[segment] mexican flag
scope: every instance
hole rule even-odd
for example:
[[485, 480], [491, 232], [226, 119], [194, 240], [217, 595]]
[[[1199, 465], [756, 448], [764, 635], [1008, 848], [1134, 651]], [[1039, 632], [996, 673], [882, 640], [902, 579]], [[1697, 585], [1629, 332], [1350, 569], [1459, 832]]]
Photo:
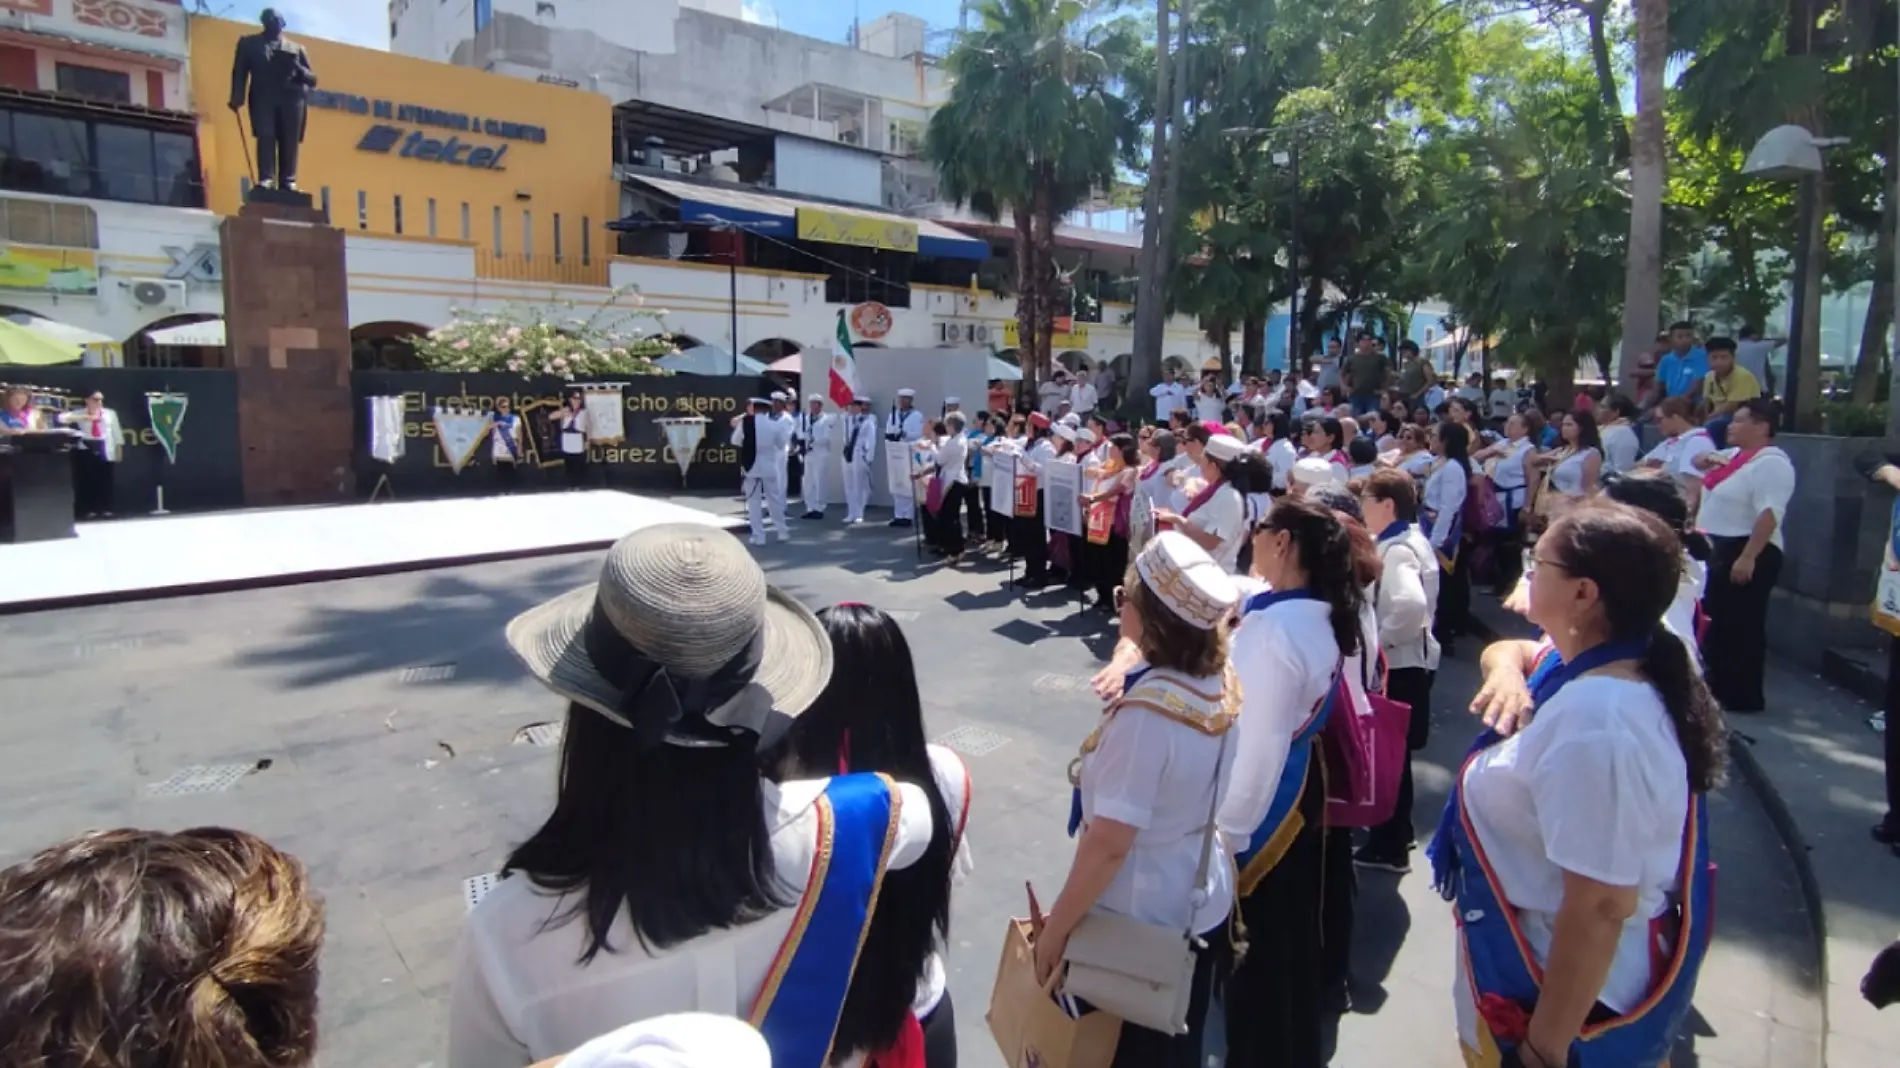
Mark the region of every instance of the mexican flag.
[[836, 344], [830, 367], [828, 393], [833, 402], [840, 408], [848, 407], [857, 392], [857, 375], [852, 343], [845, 310], [840, 308], [837, 317]]

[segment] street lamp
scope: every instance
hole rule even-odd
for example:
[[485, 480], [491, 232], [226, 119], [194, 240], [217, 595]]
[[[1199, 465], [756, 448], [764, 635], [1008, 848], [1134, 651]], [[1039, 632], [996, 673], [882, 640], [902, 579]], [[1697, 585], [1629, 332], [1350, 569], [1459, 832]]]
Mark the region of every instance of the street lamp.
[[1299, 135], [1317, 126], [1330, 116], [1316, 116], [1309, 119], [1274, 127], [1238, 127], [1223, 129], [1224, 137], [1251, 139], [1269, 137], [1279, 134], [1289, 134], [1288, 148], [1274, 151], [1271, 158], [1276, 165], [1291, 168], [1292, 194], [1289, 205], [1289, 224], [1288, 261], [1290, 280], [1287, 362], [1289, 371], [1305, 372], [1304, 353], [1300, 352], [1300, 313], [1299, 308], [1301, 281], [1299, 262], [1300, 246], [1300, 228], [1299, 211], [1301, 196], [1301, 183], [1299, 157]]
[[1813, 232], [1819, 207], [1819, 179], [1824, 170], [1821, 150], [1847, 143], [1846, 138], [1818, 138], [1799, 125], [1783, 125], [1767, 131], [1749, 152], [1742, 169], [1743, 175], [1767, 180], [1797, 183], [1797, 231], [1789, 326], [1789, 335], [1785, 391], [1788, 401], [1783, 413], [1783, 429], [1794, 430], [1799, 403], [1800, 367], [1807, 354], [1806, 338], [1809, 321], [1818, 321], [1819, 309], [1808, 302], [1810, 262], [1814, 246]]

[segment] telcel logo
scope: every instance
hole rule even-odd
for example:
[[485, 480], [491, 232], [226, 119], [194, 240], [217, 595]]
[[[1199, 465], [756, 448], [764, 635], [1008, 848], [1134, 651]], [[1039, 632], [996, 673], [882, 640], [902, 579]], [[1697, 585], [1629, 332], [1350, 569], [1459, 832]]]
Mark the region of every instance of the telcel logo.
[[395, 151], [399, 157], [479, 169], [505, 170], [503, 163], [509, 146], [492, 147], [464, 142], [453, 136], [443, 139], [431, 138], [419, 130], [408, 131], [406, 138], [404, 128], [378, 123], [370, 127], [356, 145], [358, 151], [385, 154]]

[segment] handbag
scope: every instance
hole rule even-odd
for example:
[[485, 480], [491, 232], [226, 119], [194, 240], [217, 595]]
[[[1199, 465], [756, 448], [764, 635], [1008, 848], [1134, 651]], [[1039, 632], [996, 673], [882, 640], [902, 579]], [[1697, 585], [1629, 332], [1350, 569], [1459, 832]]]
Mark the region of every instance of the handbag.
[[[1338, 685], [1343, 692], [1345, 715], [1337, 712], [1328, 719], [1323, 736], [1328, 765], [1326, 820], [1328, 827], [1371, 828], [1390, 820], [1396, 808], [1402, 772], [1410, 758], [1407, 744], [1411, 707], [1372, 690], [1367, 676], [1361, 683], [1367, 700], [1364, 712], [1352, 698], [1349, 682], [1342, 678]], [[1362, 655], [1362, 672], [1367, 671], [1367, 659]], [[1382, 677], [1384, 656], [1381, 651]]]
[[1031, 920], [1010, 919], [985, 1019], [1008, 1068], [1110, 1068], [1124, 1027], [1121, 1020], [1108, 1011], [1094, 1011], [1071, 1015], [1053, 994], [1054, 977], [1047, 985], [1036, 978]]
[[[1165, 1034], [1186, 1034], [1196, 957], [1192, 911], [1184, 929], [1156, 924], [1095, 908], [1078, 923], [1066, 946], [1063, 991], [1127, 1022]], [[1219, 775], [1232, 727], [1221, 738], [1206, 828], [1194, 883], [1197, 892], [1206, 881], [1213, 849], [1219, 798]]]

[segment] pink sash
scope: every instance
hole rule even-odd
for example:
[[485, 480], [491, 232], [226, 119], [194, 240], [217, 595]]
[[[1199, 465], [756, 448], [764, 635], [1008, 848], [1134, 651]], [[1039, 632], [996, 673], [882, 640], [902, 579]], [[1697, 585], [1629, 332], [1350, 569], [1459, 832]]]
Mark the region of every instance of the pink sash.
[[1761, 451], [1761, 447], [1740, 451], [1722, 467], [1704, 475], [1705, 490], [1712, 491], [1723, 482], [1737, 473]]

